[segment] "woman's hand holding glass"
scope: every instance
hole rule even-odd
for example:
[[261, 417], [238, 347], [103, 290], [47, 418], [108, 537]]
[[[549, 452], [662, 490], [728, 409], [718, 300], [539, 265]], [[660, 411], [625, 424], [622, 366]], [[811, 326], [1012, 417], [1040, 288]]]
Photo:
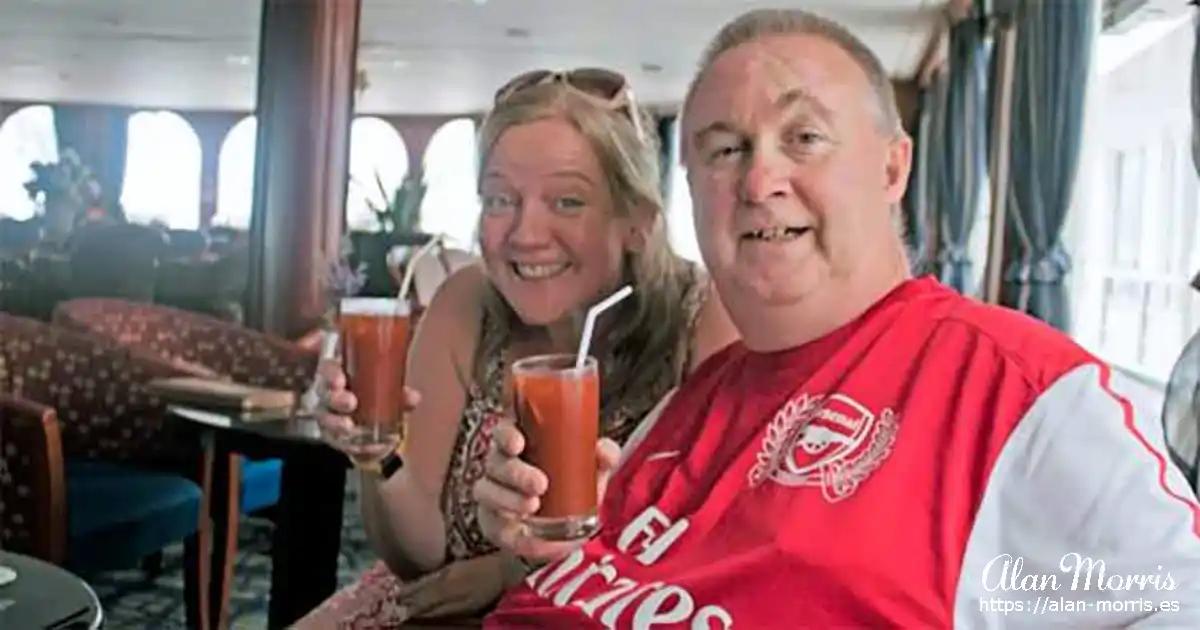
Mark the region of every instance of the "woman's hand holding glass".
[[[361, 433], [361, 426], [352, 418], [358, 407], [358, 400], [354, 393], [348, 389], [346, 375], [338, 361], [325, 360], [318, 366], [317, 377], [321, 382], [323, 411], [318, 418], [323, 438], [331, 445], [344, 453], [357, 465], [369, 464], [379, 461], [391, 453], [394, 447], [370, 442], [364, 443], [357, 438]], [[404, 387], [405, 408], [410, 411], [419, 403], [419, 396], [414, 390]]]

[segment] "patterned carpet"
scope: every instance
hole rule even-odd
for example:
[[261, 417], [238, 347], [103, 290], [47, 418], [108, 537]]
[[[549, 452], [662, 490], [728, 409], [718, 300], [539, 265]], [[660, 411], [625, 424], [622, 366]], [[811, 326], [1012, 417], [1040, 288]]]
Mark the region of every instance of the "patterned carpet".
[[[106, 630], [186, 630], [183, 599], [182, 544], [165, 549], [163, 570], [158, 577], [151, 579], [141, 569], [106, 573], [88, 578], [101, 600], [105, 610]], [[258, 630], [265, 628], [271, 577], [270, 547], [271, 523], [265, 520], [244, 517], [240, 526], [238, 552], [230, 605], [233, 630]], [[357, 495], [357, 477], [352, 475], [348, 484], [339, 568], [339, 580], [342, 585], [349, 584], [369, 568], [376, 558], [367, 543], [360, 519]]]

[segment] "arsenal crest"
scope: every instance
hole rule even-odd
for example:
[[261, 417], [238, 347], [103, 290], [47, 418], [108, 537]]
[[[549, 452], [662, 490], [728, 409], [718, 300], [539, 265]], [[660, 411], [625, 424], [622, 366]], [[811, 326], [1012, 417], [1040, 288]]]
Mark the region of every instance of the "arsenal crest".
[[835, 393], [830, 395], [799, 394], [779, 410], [767, 428], [762, 448], [749, 474], [749, 485], [753, 488], [768, 480], [790, 487], [819, 486], [826, 501], [836, 502], [850, 496], [867, 477], [890, 455], [898, 429], [895, 412], [889, 408], [877, 414], [847, 396]]

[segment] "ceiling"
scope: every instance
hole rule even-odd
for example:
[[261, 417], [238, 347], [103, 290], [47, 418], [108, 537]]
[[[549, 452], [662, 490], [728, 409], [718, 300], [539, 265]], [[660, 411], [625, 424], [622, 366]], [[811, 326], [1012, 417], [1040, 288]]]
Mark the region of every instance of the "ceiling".
[[[456, 114], [484, 110], [497, 86], [512, 75], [536, 67], [608, 66], [626, 72], [646, 103], [672, 104], [682, 95], [701, 49], [724, 21], [753, 6], [801, 6], [846, 23], [873, 48], [894, 76], [911, 76], [938, 18], [938, 0], [826, 0], [758, 2], [742, 0], [363, 0], [360, 67], [367, 71], [370, 84], [359, 109], [373, 113]], [[0, 0], [0, 99], [117, 103], [148, 107], [249, 110], [254, 106], [259, 1], [247, 0]]]

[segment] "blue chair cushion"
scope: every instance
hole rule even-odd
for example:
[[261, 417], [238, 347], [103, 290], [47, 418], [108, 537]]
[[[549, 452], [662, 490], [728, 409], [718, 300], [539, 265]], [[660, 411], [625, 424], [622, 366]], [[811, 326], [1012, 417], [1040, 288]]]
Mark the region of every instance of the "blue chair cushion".
[[68, 569], [85, 572], [132, 568], [144, 557], [197, 532], [201, 506], [201, 487], [182, 476], [138, 470], [103, 462], [70, 459], [65, 465], [68, 524]]
[[282, 461], [277, 459], [257, 460], [251, 460], [243, 457], [241, 463], [241, 480], [240, 509], [242, 513], [250, 513], [276, 504], [280, 496]]

